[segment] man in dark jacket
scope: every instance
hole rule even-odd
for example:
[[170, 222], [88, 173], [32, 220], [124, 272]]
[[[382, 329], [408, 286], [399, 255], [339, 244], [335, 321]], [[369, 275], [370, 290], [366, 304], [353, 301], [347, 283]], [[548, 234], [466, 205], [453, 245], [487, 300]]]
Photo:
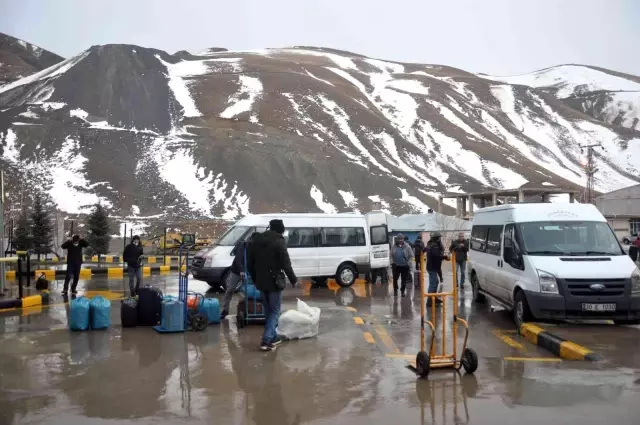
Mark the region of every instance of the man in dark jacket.
[[285, 273], [293, 287], [297, 284], [297, 278], [292, 268], [284, 237], [285, 227], [283, 221], [274, 219], [270, 221], [268, 230], [255, 236], [249, 248], [247, 262], [248, 271], [255, 285], [262, 293], [262, 302], [266, 317], [265, 327], [261, 343], [261, 351], [273, 351], [282, 340], [277, 336], [276, 329], [280, 315], [281, 293], [285, 287]]
[[83, 260], [83, 249], [89, 246], [87, 242], [78, 235], [74, 235], [73, 237], [62, 244], [60, 248], [67, 250], [67, 264], [64, 285], [62, 295], [66, 296], [68, 291], [69, 281], [73, 278], [71, 290], [73, 296], [77, 293], [76, 289], [79, 280], [80, 272]]
[[254, 237], [260, 233], [254, 232], [247, 241], [242, 240], [237, 243], [233, 251], [234, 253], [234, 259], [229, 272], [229, 276], [226, 281], [225, 295], [224, 295], [221, 315], [221, 319], [224, 319], [229, 313], [230, 303], [234, 293], [240, 289], [245, 279], [245, 253]]
[[468, 241], [464, 238], [464, 233], [461, 232], [457, 240], [452, 241], [449, 251], [453, 254], [455, 254], [456, 268], [456, 272], [458, 280], [458, 284], [461, 289], [464, 289], [465, 278], [466, 270], [467, 254], [469, 250], [469, 245]]
[[416, 240], [413, 245], [415, 255], [416, 265], [416, 270], [420, 271], [420, 266], [422, 259], [422, 257], [425, 246], [421, 235], [420, 235], [418, 236], [417, 236]]
[[[442, 262], [445, 258], [445, 252], [444, 247], [441, 241], [441, 237], [439, 232], [433, 232], [431, 237], [425, 248], [427, 265], [426, 266], [427, 273], [429, 278], [428, 293], [438, 293], [438, 278], [441, 273], [441, 268]], [[427, 302], [427, 306], [430, 306], [432, 300], [430, 297]], [[440, 299], [436, 299], [436, 304], [440, 304], [442, 302]]]
[[[139, 236], [135, 235], [132, 239], [131, 243], [126, 246], [123, 253], [123, 260], [127, 263], [127, 267], [131, 297], [137, 295], [142, 279], [142, 270], [141, 259], [143, 255], [143, 250]], [[134, 278], [136, 282], [134, 288]]]

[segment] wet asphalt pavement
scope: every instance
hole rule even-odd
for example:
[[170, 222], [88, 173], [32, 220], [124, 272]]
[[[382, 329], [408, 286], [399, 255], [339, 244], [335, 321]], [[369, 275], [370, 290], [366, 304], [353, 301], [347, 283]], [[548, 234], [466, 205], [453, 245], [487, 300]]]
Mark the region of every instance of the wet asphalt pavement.
[[[296, 297], [322, 309], [319, 336], [311, 339], [286, 342], [271, 354], [258, 351], [261, 329], [259, 325], [237, 330], [234, 317], [201, 333], [158, 334], [150, 328], [121, 329], [118, 301], [125, 289], [123, 280], [95, 277], [80, 284], [80, 292], [91, 296], [99, 294], [111, 298], [113, 327], [107, 331], [72, 333], [67, 330], [68, 311], [54, 283], [51, 306], [0, 312], [0, 425], [29, 424], [253, 424], [268, 425], [301, 424], [500, 424], [505, 423], [530, 424], [637, 424], [640, 416], [640, 329], [630, 327], [561, 325], [552, 329], [603, 354], [606, 360], [596, 363], [561, 361], [542, 349], [532, 346], [518, 336], [508, 315], [471, 304], [465, 296], [460, 299], [460, 316], [469, 321], [471, 328], [468, 345], [477, 351], [481, 364], [473, 376], [447, 370], [433, 371], [428, 381], [419, 380], [405, 367], [420, 346], [420, 294], [410, 289], [407, 297], [394, 300], [390, 287], [359, 282], [349, 289], [341, 289], [331, 282], [324, 288], [312, 288], [308, 282], [285, 291], [283, 309], [295, 308]], [[146, 278], [166, 293], [177, 294], [177, 274]], [[190, 290], [207, 291], [207, 284], [190, 280]], [[442, 322], [438, 320], [437, 349], [441, 347], [440, 331]], [[444, 338], [451, 350], [451, 336]], [[220, 296], [209, 290], [206, 296]], [[447, 316], [453, 313], [449, 302]]]

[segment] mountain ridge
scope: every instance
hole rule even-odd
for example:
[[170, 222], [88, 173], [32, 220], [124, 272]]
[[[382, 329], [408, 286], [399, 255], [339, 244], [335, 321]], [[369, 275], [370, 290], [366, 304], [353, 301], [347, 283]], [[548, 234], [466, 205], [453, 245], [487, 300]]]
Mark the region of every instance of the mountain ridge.
[[[601, 168], [595, 187], [602, 192], [640, 182], [639, 171], [633, 160], [640, 151], [640, 133], [636, 128], [617, 124], [579, 102], [576, 96], [598, 95], [581, 87], [596, 88], [611, 75], [587, 67], [558, 69], [571, 79], [559, 81], [562, 87], [530, 86], [497, 80], [511, 77], [483, 76], [443, 65], [404, 64], [323, 48], [299, 47], [238, 52], [206, 49], [197, 56], [183, 50], [174, 54], [132, 45], [95, 46], [46, 70], [0, 88], [0, 131], [4, 163], [27, 169], [47, 164], [47, 190], [67, 213], [81, 213], [93, 202], [104, 202], [114, 214], [125, 215], [136, 210], [140, 215], [193, 218], [234, 218], [250, 212], [367, 210], [377, 203], [393, 213], [420, 211], [436, 207], [440, 192], [511, 188], [530, 182], [542, 182], [577, 190], [584, 184], [579, 144], [600, 139], [605, 147], [596, 154]], [[556, 96], [561, 89], [569, 92], [567, 99]], [[632, 85], [636, 81], [628, 79], [619, 84]]]

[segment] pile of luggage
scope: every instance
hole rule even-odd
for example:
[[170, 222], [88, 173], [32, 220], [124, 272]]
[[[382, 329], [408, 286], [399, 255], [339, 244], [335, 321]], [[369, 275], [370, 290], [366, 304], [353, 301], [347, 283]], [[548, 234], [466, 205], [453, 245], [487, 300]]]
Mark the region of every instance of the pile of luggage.
[[[123, 327], [148, 326], [156, 326], [160, 324], [161, 328], [168, 332], [178, 332], [185, 331], [184, 302], [171, 295], [164, 296], [160, 289], [150, 286], [142, 286], [138, 292], [138, 298], [128, 298], [122, 301], [121, 314], [121, 323]], [[220, 309], [219, 300], [215, 298], [205, 298], [201, 296], [187, 299], [189, 312], [196, 312], [204, 318], [204, 325], [220, 322]]]
[[109, 300], [101, 296], [97, 296], [90, 300], [83, 296], [71, 300], [70, 306], [70, 313], [69, 328], [73, 331], [85, 331], [91, 329], [97, 330], [110, 328], [111, 320], [111, 305]]

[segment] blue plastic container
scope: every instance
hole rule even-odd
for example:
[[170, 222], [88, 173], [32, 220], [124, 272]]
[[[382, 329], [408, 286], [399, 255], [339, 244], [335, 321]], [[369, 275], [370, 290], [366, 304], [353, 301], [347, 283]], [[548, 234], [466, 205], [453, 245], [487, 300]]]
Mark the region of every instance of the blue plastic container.
[[252, 300], [260, 301], [261, 299], [261, 292], [252, 284], [247, 283], [246, 286], [246, 295], [248, 299], [254, 301]]
[[219, 300], [216, 298], [204, 298], [198, 307], [198, 312], [208, 318], [208, 324], [215, 323], [220, 323], [221, 319], [221, 312]]
[[103, 297], [98, 295], [93, 298], [90, 303], [90, 313], [91, 329], [106, 329], [110, 327], [111, 321], [111, 305], [110, 301]]
[[169, 300], [162, 303], [161, 325], [160, 328], [167, 332], [177, 332], [184, 331], [184, 303], [179, 300]]
[[87, 331], [90, 327], [90, 301], [86, 297], [82, 296], [71, 300], [70, 305], [70, 311], [69, 328], [73, 331]]

